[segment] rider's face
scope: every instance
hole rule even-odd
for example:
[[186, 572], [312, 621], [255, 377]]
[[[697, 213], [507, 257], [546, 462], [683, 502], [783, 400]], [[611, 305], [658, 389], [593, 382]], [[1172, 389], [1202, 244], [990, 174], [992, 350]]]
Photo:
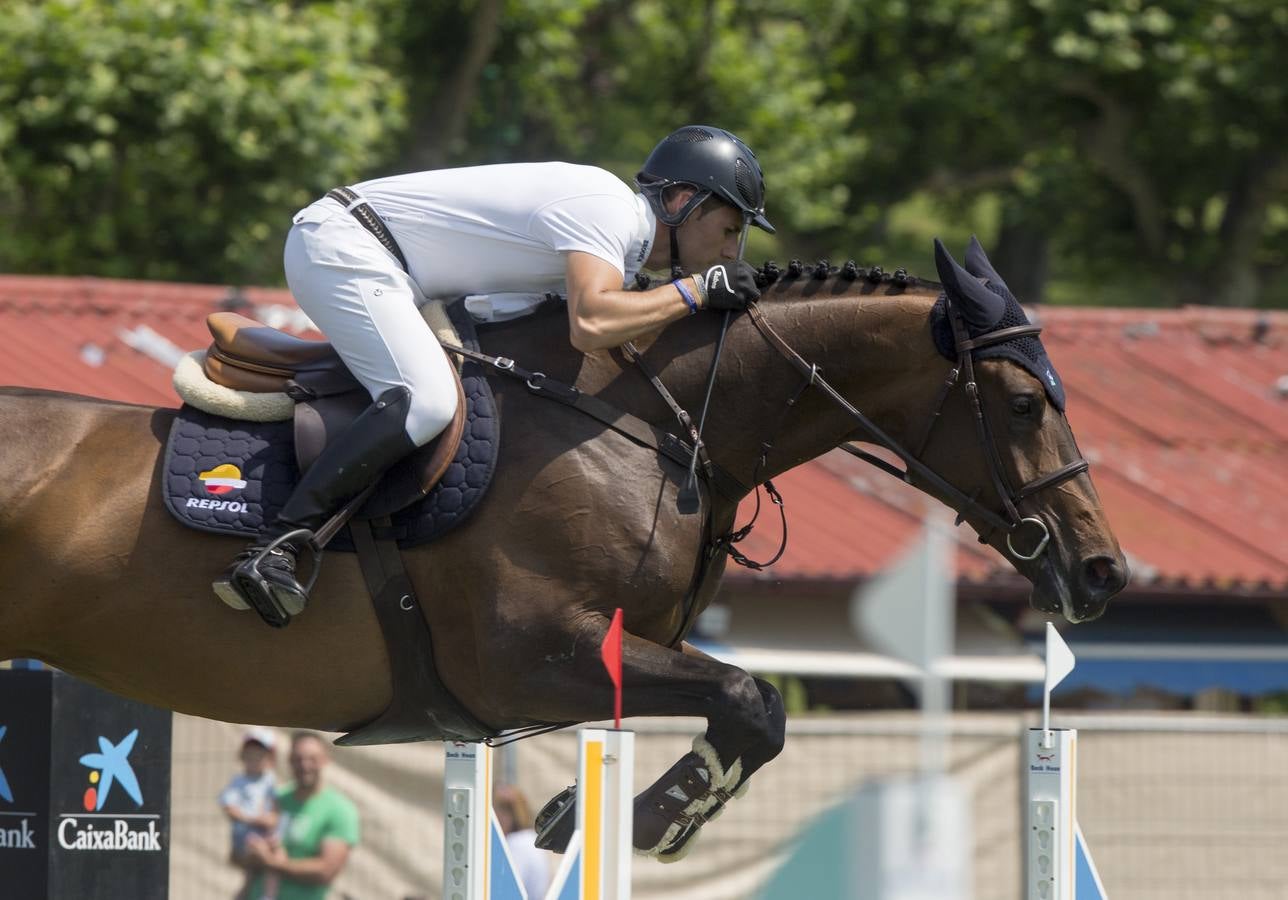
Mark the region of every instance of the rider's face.
[[[679, 229], [677, 234], [682, 265], [689, 272], [698, 271], [724, 260], [736, 259], [742, 226], [742, 215], [735, 207], [714, 199], [710, 199], [690, 215]], [[686, 193], [677, 197], [680, 206], [689, 198]]]
[[688, 269], [692, 270], [736, 258], [742, 225], [742, 214], [731, 205], [709, 201], [691, 215], [681, 228], [679, 238], [681, 259]]

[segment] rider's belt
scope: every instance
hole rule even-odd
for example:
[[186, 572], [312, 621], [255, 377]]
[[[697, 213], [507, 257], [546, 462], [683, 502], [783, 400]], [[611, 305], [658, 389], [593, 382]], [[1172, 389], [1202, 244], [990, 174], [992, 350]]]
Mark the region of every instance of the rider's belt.
[[409, 267], [404, 255], [389, 229], [370, 205], [361, 199], [359, 195], [347, 187], [338, 187], [328, 192], [325, 196], [340, 203], [397, 259], [404, 270], [409, 272]]

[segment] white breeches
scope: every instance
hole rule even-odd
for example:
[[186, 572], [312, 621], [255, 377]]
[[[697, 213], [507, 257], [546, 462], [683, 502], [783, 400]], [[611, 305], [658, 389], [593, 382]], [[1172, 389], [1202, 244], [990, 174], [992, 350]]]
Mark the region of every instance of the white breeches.
[[428, 442], [450, 424], [457, 410], [457, 390], [449, 362], [418, 308], [426, 301], [415, 283], [391, 254], [338, 203], [324, 198], [298, 213], [285, 243], [284, 265], [287, 282], [297, 303], [332, 344], [349, 369], [374, 399], [392, 387], [404, 386], [410, 391], [411, 405], [406, 424], [407, 435], [418, 447]]

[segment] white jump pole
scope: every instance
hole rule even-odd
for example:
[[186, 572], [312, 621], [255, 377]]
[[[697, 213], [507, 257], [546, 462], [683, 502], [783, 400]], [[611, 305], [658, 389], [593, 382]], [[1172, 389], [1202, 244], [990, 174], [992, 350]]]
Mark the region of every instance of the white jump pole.
[[[630, 900], [633, 810], [634, 732], [585, 728], [579, 732], [576, 829], [545, 900]], [[448, 743], [443, 784], [445, 814], [443, 900], [529, 900], [515, 874], [492, 803], [493, 755], [490, 746], [474, 743]]]
[[1042, 727], [1028, 730], [1024, 738], [1027, 780], [1023, 845], [1025, 849], [1025, 900], [1108, 900], [1077, 822], [1076, 797], [1076, 765], [1077, 731], [1073, 729], [1051, 729], [1049, 720], [1050, 692], [1074, 668], [1074, 657], [1053, 626], [1046, 623], [1046, 669]]
[[634, 732], [585, 728], [579, 734], [579, 777], [577, 785], [576, 831], [548, 893], [547, 900], [629, 900], [631, 891], [633, 806]]
[[[600, 651], [614, 689], [615, 729], [581, 729], [579, 737], [575, 830], [545, 900], [629, 900], [633, 846], [633, 811], [634, 733], [621, 730], [622, 702], [622, 610], [615, 613]], [[444, 900], [530, 900], [514, 872], [504, 837], [492, 806], [493, 769], [492, 748], [482, 743], [447, 743], [444, 777]]]
[[493, 815], [492, 807], [493, 763], [492, 747], [479, 743], [452, 742], [445, 744], [446, 754], [444, 774], [444, 829], [443, 900], [486, 900], [490, 895], [491, 856], [493, 849], [490, 832]]

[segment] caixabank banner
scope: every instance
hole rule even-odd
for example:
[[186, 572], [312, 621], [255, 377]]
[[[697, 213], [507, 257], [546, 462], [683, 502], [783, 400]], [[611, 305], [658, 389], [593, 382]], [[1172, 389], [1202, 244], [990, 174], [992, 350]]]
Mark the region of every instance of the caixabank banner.
[[119, 697], [54, 671], [0, 670], [0, 896], [16, 900], [112, 898], [123, 897], [157, 900], [168, 897], [171, 713]]

